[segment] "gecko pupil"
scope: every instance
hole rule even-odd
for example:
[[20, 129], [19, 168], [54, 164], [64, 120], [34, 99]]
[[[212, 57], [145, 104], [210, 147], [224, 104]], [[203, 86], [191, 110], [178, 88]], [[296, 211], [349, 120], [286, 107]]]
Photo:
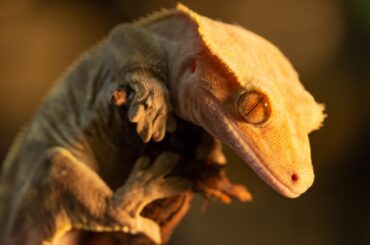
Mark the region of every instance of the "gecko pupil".
[[267, 121], [270, 116], [271, 112], [270, 103], [265, 95], [257, 91], [249, 91], [240, 95], [237, 106], [237, 109], [241, 117], [248, 123], [256, 125], [261, 124]]

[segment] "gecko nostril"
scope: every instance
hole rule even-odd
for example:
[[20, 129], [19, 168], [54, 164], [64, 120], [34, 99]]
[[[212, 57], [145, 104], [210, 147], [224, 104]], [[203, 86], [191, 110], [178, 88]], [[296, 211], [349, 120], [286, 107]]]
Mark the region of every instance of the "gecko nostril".
[[291, 180], [294, 182], [298, 181], [298, 178], [299, 180], [297, 173], [296, 175], [295, 173], [291, 175]]

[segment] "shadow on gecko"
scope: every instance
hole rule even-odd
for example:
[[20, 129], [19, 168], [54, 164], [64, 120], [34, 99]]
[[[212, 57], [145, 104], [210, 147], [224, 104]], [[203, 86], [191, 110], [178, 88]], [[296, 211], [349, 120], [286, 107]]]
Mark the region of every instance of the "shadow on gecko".
[[[155, 142], [151, 141], [145, 144], [141, 144], [140, 155], [147, 156], [152, 160], [156, 159], [162, 152], [173, 152], [181, 156], [178, 163], [169, 176], [181, 176], [191, 181], [191, 189], [178, 196], [157, 200], [150, 204], [142, 211], [142, 215], [153, 220], [161, 226], [162, 238], [164, 238], [163, 243], [167, 243], [174, 229], [181, 220], [188, 210], [192, 197], [194, 193], [199, 193], [208, 199], [216, 200], [227, 204], [231, 203], [232, 198], [235, 198], [242, 202], [251, 201], [253, 196], [243, 186], [232, 184], [227, 178], [225, 174], [225, 158], [222, 153], [221, 142], [217, 141], [201, 128], [183, 120], [173, 115], [176, 122], [176, 130], [171, 133], [167, 132], [166, 137], [160, 142]], [[80, 244], [154, 244], [151, 240], [142, 235], [136, 235], [124, 234], [121, 232], [111, 233], [90, 233], [86, 232], [82, 234], [74, 234], [74, 239], [78, 239]], [[129, 93], [133, 93], [130, 88], [120, 88], [115, 91], [113, 101], [120, 109], [123, 119], [127, 115], [128, 97]], [[139, 135], [133, 134], [132, 137], [137, 139], [140, 143]], [[133, 124], [131, 132], [136, 131]]]
[[[206, 197], [229, 203], [233, 196], [245, 202], [251, 198], [247, 190], [228, 181], [222, 167], [225, 162], [218, 139], [229, 146], [268, 184], [281, 194], [294, 199], [307, 190], [314, 181], [308, 134], [320, 126], [324, 118], [323, 109], [303, 87], [290, 63], [277, 48], [262, 38], [238, 26], [215, 21], [200, 15], [180, 4], [176, 8], [159, 12], [130, 24], [121, 24], [114, 28], [106, 39], [79, 60], [48, 96], [31, 122], [16, 140], [3, 165], [0, 187], [0, 242], [7, 244], [46, 244], [55, 242], [66, 232], [74, 229], [102, 233], [94, 241], [109, 239], [106, 232], [121, 232], [133, 235], [119, 235], [110, 242], [133, 244], [166, 243], [173, 229], [186, 212], [193, 191], [202, 193]], [[71, 244], [78, 241], [88, 242], [89, 235], [81, 237], [72, 233], [60, 241]], [[166, 128], [172, 131], [172, 110], [176, 116], [177, 130], [165, 136]], [[116, 106], [128, 105], [117, 109], [108, 104], [113, 93]], [[135, 93], [124, 94], [122, 88], [128, 87]]]

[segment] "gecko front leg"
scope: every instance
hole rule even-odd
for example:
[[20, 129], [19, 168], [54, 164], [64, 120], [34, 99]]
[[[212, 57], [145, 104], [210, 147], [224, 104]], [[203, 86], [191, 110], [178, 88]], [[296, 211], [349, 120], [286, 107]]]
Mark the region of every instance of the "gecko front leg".
[[164, 138], [166, 130], [171, 131], [174, 127], [174, 120], [169, 119], [172, 108], [169, 93], [166, 86], [168, 65], [167, 56], [165, 49], [166, 42], [158, 36], [139, 27], [122, 24], [113, 29], [108, 38], [107, 53], [107, 61], [118, 82], [116, 90], [113, 97], [119, 100], [112, 100], [118, 107], [124, 103], [116, 96], [121, 94], [116, 92], [124, 87], [131, 91], [125, 101], [128, 106], [128, 117], [131, 122], [136, 123], [137, 132], [144, 142], [148, 142], [151, 138], [155, 141], [160, 141]]
[[148, 142], [152, 137], [155, 142], [161, 141], [164, 137], [166, 131], [173, 132], [176, 127], [176, 121], [170, 113], [172, 109], [167, 88], [147, 71], [143, 71], [136, 73], [131, 73], [127, 75], [127, 79], [130, 85], [119, 85], [113, 92], [111, 103], [116, 106], [120, 107], [125, 105], [128, 106], [128, 119], [133, 123], [137, 124], [136, 130], [138, 134], [143, 140], [144, 142]]
[[129, 85], [132, 91], [128, 111], [128, 117], [130, 121], [137, 124], [136, 128], [137, 132], [143, 140], [144, 142], [148, 142], [152, 137], [154, 141], [161, 141], [164, 137], [166, 131], [167, 119], [170, 113], [171, 107], [168, 91], [164, 84], [149, 71], [139, 69], [126, 74], [125, 79]]

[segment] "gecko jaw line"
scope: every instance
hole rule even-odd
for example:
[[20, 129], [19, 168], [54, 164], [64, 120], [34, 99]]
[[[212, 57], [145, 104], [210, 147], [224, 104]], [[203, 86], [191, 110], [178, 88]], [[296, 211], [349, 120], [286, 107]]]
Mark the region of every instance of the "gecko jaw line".
[[229, 120], [225, 117], [223, 113], [218, 112], [223, 110], [213, 100], [213, 98], [207, 98], [206, 103], [212, 115], [217, 118], [218, 124], [219, 127], [215, 128], [221, 135], [226, 134], [232, 139], [227, 141], [231, 148], [235, 150], [262, 179], [273, 188], [285, 195], [289, 197], [298, 197], [301, 193], [296, 192], [288, 187], [284, 182], [280, 181], [264, 163], [256, 154], [246, 142], [241, 138], [237, 132], [238, 130], [234, 123]]

